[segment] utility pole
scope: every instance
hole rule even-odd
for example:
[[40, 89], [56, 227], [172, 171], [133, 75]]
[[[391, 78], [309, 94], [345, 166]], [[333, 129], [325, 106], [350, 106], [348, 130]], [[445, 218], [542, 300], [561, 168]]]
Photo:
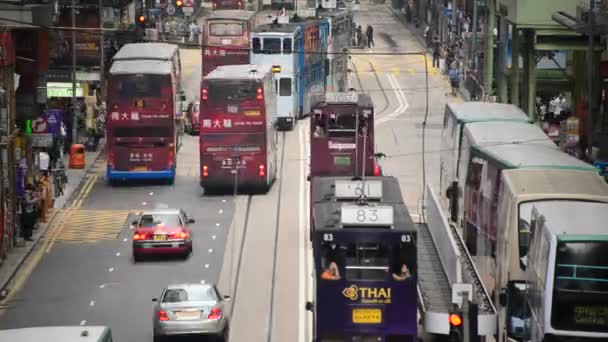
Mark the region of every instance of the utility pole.
[[100, 89], [101, 95], [105, 94], [104, 82], [105, 70], [105, 51], [104, 34], [103, 25], [104, 27], [103, 16], [103, 0], [99, 0], [99, 9], [100, 31]]
[[473, 36], [472, 34], [471, 52], [470, 56], [471, 60], [471, 66], [473, 70], [477, 70], [477, 55], [476, 51], [477, 45], [477, 41], [478, 19], [478, 0], [473, 0], [473, 19], [472, 28]]
[[76, 7], [75, 0], [71, 0], [71, 10], [72, 30], [71, 34], [72, 64], [72, 106], [73, 110], [72, 127], [72, 144], [78, 143], [78, 116], [79, 108], [77, 107], [76, 90], [76, 57], [77, 59], [76, 50]]
[[593, 141], [593, 112], [595, 103], [594, 100], [595, 97], [594, 82], [594, 25], [595, 0], [590, 0], [590, 7], [588, 15], [588, 47], [587, 56], [588, 78], [587, 77], [588, 85], [588, 104], [586, 128], [587, 136], [587, 156], [589, 160], [591, 160]]
[[462, 307], [463, 329], [463, 342], [469, 342], [471, 341], [470, 334], [470, 330], [469, 307], [469, 292], [467, 291], [463, 291], [462, 293], [461, 291], [462, 301]]
[[485, 40], [485, 50], [484, 73], [483, 81], [484, 83], [484, 93], [489, 97], [492, 93], [493, 76], [494, 38], [494, 31], [496, 24], [496, 4], [495, 0], [487, 0], [487, 10]]

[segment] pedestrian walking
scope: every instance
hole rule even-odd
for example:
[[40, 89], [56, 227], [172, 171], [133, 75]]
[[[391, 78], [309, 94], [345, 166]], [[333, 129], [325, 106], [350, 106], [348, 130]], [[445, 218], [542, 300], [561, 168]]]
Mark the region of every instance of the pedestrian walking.
[[456, 92], [459, 88], [460, 74], [459, 69], [457, 65], [457, 63], [453, 63], [450, 67], [448, 74], [450, 81], [453, 96], [456, 96]]
[[371, 25], [368, 25], [366, 31], [367, 40], [368, 48], [372, 48], [375, 44], [374, 45], [373, 33], [373, 29]]
[[362, 27], [359, 25], [356, 30], [356, 44], [357, 46], [361, 46], [363, 45], [362, 42], [363, 38]]
[[192, 21], [192, 22], [190, 25], [190, 36], [189, 41], [198, 44], [199, 42], [199, 36], [201, 32], [199, 25], [195, 22], [197, 21]]
[[22, 203], [22, 213], [21, 217], [22, 225], [22, 229], [21, 234], [24, 239], [28, 241], [33, 241], [32, 234], [33, 236], [33, 229], [36, 222], [36, 206], [35, 189], [32, 183], [28, 183], [25, 190], [24, 197]]
[[164, 22], [164, 34], [165, 40], [170, 40], [171, 30], [171, 22], [168, 20]]
[[440, 68], [440, 63], [441, 49], [439, 41], [434, 39], [433, 42], [433, 60], [432, 64], [434, 68]]

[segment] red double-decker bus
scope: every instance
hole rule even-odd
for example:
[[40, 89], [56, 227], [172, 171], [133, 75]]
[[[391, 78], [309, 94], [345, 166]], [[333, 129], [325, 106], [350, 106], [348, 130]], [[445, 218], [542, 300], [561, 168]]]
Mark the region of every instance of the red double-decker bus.
[[167, 61], [151, 60], [126, 60], [113, 62], [108, 82], [107, 139], [107, 179], [111, 184], [120, 180], [147, 179], [163, 179], [173, 183], [175, 176], [178, 132], [175, 121], [177, 80], [172, 63]]
[[310, 134], [311, 156], [310, 177], [321, 176], [348, 176], [359, 177], [363, 175], [370, 176], [381, 176], [381, 170], [376, 158], [374, 147], [374, 108], [373, 103], [369, 95], [361, 94], [352, 91], [338, 93], [328, 92], [323, 96], [312, 100], [313, 102]]
[[277, 167], [277, 132], [273, 124], [273, 119], [276, 109], [276, 91], [271, 66], [231, 65], [219, 67], [203, 78], [201, 89], [200, 120], [200, 185], [205, 189], [225, 187], [232, 187], [236, 181], [240, 191], [246, 188], [258, 191], [267, 192], [276, 177]]
[[250, 64], [250, 32], [252, 32], [256, 25], [255, 12], [251, 11], [237, 10], [226, 10], [213, 13], [205, 19], [202, 41], [202, 73], [203, 77], [219, 66], [225, 65]]

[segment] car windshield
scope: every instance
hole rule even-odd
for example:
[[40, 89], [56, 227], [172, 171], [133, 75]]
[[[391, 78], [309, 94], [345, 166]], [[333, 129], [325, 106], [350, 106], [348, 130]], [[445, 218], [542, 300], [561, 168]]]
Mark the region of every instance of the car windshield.
[[180, 222], [178, 214], [143, 214], [140, 220], [140, 226], [143, 227], [169, 226], [179, 226]]
[[162, 300], [163, 303], [175, 303], [193, 301], [217, 301], [217, 296], [214, 289], [209, 286], [186, 286], [183, 288], [176, 288], [168, 289], [165, 293]]

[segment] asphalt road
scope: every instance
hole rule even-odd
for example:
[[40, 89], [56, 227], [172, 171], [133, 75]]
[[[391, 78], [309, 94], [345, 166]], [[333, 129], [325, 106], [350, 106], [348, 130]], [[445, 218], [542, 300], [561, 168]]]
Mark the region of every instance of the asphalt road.
[[[0, 318], [0, 328], [13, 328], [44, 325], [110, 325], [116, 341], [143, 342], [152, 340], [152, 298], [158, 296], [162, 287], [170, 283], [189, 282], [217, 282], [222, 265], [227, 232], [233, 217], [234, 205], [232, 196], [203, 197], [198, 181], [198, 138], [185, 135], [178, 155], [176, 180], [174, 185], [143, 183], [111, 187], [104, 180], [105, 160], [101, 159], [89, 172], [90, 182], [84, 186], [82, 200], [72, 204], [73, 208], [54, 223], [52, 242], [46, 251], [35, 251], [42, 253], [42, 258], [19, 291], [3, 309]], [[197, 220], [192, 224], [194, 252], [187, 260], [173, 259], [152, 259], [137, 263], [132, 262], [130, 220], [141, 210], [165, 207], [181, 208]], [[185, 71], [183, 83], [189, 94], [197, 94], [200, 80], [200, 53], [184, 50], [181, 56]]]

